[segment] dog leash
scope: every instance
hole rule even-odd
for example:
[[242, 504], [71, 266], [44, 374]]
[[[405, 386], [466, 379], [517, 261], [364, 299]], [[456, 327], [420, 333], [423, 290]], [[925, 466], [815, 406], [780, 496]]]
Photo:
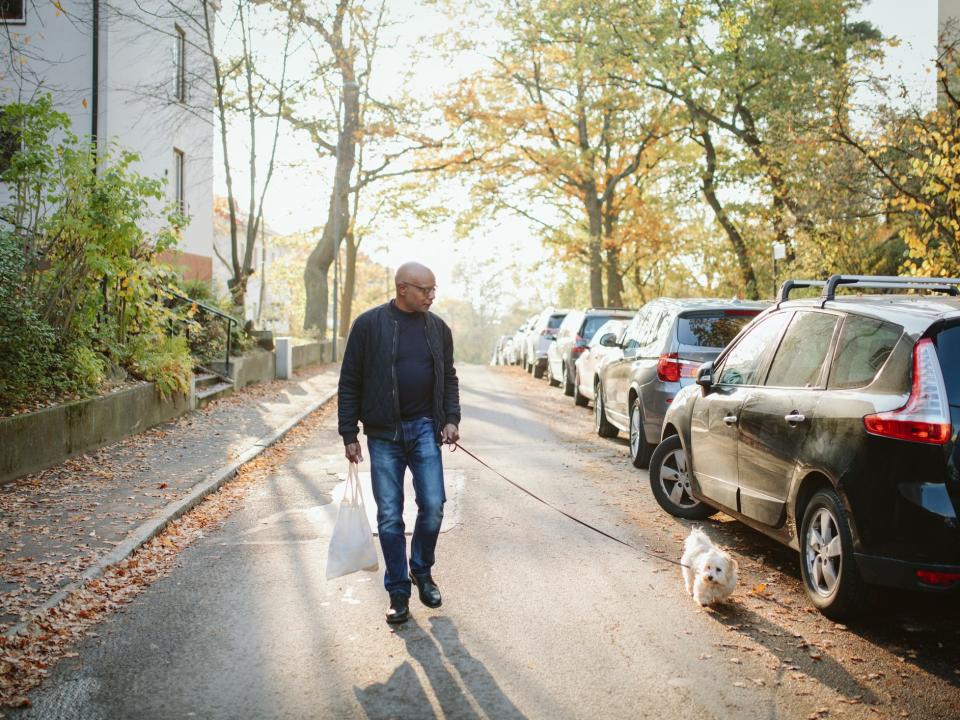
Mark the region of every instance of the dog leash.
[[480, 464], [508, 483], [537, 501], [573, 521], [609, 539], [633, 550], [659, 560], [683, 567], [689, 567], [683, 563], [638, 547], [604, 531], [574, 516], [537, 495], [492, 467], [476, 455], [462, 446], [458, 442], [448, 443], [452, 451], [461, 450]]

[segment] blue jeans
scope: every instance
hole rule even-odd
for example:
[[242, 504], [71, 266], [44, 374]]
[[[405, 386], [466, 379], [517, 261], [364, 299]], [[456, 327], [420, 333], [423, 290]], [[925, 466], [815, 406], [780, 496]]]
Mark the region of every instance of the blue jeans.
[[[418, 418], [401, 423], [402, 430], [400, 442], [367, 437], [373, 494], [377, 504], [378, 533], [385, 564], [384, 584], [388, 593], [398, 593], [409, 596], [411, 592], [410, 572], [419, 575], [429, 574], [435, 560], [435, 549], [441, 526], [445, 496], [441, 451], [437, 442], [432, 418]], [[408, 573], [405, 531], [403, 516], [404, 494], [404, 474], [407, 467], [411, 470], [418, 512], [412, 539]]]

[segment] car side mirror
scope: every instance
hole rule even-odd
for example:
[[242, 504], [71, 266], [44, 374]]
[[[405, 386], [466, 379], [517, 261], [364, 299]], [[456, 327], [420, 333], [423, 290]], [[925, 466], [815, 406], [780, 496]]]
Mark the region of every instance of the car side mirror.
[[618, 347], [617, 337], [615, 333], [606, 333], [601, 337], [600, 341], [600, 345], [606, 347]]
[[714, 367], [712, 362], [705, 362], [698, 368], [695, 383], [706, 390], [710, 389], [714, 382]]

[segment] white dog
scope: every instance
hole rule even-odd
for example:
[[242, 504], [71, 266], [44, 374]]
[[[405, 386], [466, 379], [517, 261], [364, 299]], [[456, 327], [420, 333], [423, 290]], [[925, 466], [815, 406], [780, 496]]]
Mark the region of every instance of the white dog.
[[687, 591], [700, 606], [710, 605], [724, 600], [732, 594], [738, 581], [738, 563], [725, 551], [714, 545], [706, 534], [700, 528], [694, 528], [684, 543], [684, 552], [681, 560], [683, 574]]

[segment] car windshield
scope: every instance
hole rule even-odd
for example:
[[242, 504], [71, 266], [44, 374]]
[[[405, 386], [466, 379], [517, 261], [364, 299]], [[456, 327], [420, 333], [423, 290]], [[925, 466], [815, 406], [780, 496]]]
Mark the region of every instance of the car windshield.
[[558, 329], [563, 320], [566, 314], [555, 314], [550, 316], [549, 321], [548, 319], [547, 329]]
[[599, 328], [601, 327], [611, 319], [611, 316], [599, 315], [591, 315], [586, 318], [582, 333], [582, 337], [585, 341], [589, 342], [593, 337]]
[[681, 345], [715, 348], [723, 348], [739, 333], [742, 328], [752, 320], [759, 311], [739, 311], [722, 311], [714, 315], [687, 317], [680, 317], [678, 325], [678, 338]]

